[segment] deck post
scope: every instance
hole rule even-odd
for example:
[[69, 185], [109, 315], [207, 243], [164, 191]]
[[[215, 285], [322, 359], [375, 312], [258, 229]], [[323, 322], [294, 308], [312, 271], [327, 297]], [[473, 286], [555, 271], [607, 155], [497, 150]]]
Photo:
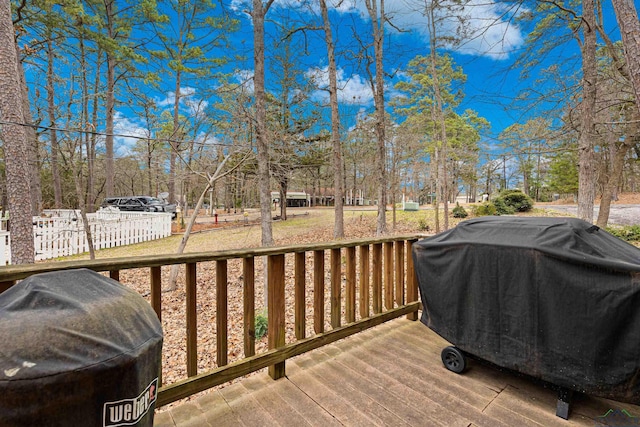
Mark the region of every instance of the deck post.
[[[274, 349], [285, 346], [285, 259], [285, 255], [268, 255], [267, 265], [268, 271], [268, 349]], [[268, 371], [270, 376], [275, 380], [285, 376], [285, 362], [281, 362], [274, 365], [269, 366]]]

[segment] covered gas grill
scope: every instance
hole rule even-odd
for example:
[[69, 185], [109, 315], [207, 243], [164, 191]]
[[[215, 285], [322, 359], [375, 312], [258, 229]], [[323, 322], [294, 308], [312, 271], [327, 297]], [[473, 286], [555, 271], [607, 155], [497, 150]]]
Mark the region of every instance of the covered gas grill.
[[586, 222], [574, 218], [485, 217], [462, 222], [455, 228], [414, 244], [413, 254], [423, 307], [422, 322], [454, 345], [443, 350], [441, 359], [447, 368], [458, 373], [465, 370], [467, 354], [554, 385], [560, 390], [557, 415], [568, 418], [571, 391], [637, 404], [640, 402], [640, 253], [639, 249]]
[[115, 281], [89, 270], [82, 269], [39, 274], [24, 280], [0, 295], [0, 426], [92, 426], [111, 427], [127, 425], [152, 426], [154, 409], [159, 385], [158, 380], [163, 336], [161, 325], [153, 309], [139, 294]]

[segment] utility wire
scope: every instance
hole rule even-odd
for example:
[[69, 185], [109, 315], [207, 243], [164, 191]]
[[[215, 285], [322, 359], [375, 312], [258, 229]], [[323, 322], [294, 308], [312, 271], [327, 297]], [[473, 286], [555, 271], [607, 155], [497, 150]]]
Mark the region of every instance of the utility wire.
[[[76, 133], [100, 136], [110, 136], [122, 138], [130, 138], [139, 140], [158, 141], [181, 144], [184, 143], [201, 143], [198, 141], [177, 140], [168, 138], [161, 138], [142, 136], [129, 134], [113, 133], [100, 132], [96, 131], [70, 128], [63, 128], [17, 122], [0, 120], [0, 125], [15, 125], [25, 127], [30, 127], [36, 129], [48, 130], [66, 133]], [[209, 145], [228, 147], [237, 147], [241, 146], [250, 147], [252, 144], [234, 144], [215, 142], [208, 142]]]

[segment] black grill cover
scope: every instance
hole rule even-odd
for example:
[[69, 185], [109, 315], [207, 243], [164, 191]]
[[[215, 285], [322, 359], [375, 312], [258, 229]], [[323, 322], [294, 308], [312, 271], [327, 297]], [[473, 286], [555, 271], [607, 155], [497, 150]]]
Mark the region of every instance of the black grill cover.
[[423, 307], [422, 322], [463, 351], [503, 367], [581, 392], [636, 404], [640, 403], [640, 250], [602, 230], [581, 220], [569, 218], [486, 217], [462, 222], [455, 228], [414, 244], [413, 254]]
[[128, 425], [151, 426], [157, 393], [162, 341], [161, 325], [153, 309], [140, 295], [117, 282], [89, 270], [72, 270], [31, 276], [0, 295], [0, 426], [107, 426]]

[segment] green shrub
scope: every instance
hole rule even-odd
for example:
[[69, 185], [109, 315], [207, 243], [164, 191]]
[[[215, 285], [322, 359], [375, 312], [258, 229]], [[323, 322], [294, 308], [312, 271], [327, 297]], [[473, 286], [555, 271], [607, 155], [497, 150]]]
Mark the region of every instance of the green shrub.
[[623, 240], [631, 242], [634, 241], [640, 241], [640, 225], [634, 225], [630, 226], [612, 227], [607, 227], [606, 230], [613, 235]]
[[255, 336], [256, 340], [260, 339], [267, 334], [268, 322], [267, 316], [264, 311], [256, 316], [255, 321]]
[[523, 212], [530, 211], [533, 207], [534, 201], [527, 195], [519, 190], [504, 190], [492, 201], [496, 207], [499, 214], [512, 214], [516, 212]]
[[424, 218], [419, 218], [418, 223], [418, 230], [423, 231], [429, 231], [429, 226], [427, 221], [426, 218], [422, 217]]
[[479, 216], [489, 216], [496, 215], [497, 211], [496, 207], [493, 203], [489, 202], [485, 202], [479, 205], [475, 206], [474, 205], [473, 212], [474, 210], [474, 215]]
[[505, 199], [498, 197], [492, 201], [495, 207], [497, 216], [498, 215], [511, 215], [515, 213], [516, 209], [512, 206], [508, 205]]
[[460, 206], [458, 202], [456, 202], [456, 206], [454, 207], [452, 211], [454, 219], [455, 218], [465, 218], [469, 215], [468, 214], [464, 208], [465, 207]]

